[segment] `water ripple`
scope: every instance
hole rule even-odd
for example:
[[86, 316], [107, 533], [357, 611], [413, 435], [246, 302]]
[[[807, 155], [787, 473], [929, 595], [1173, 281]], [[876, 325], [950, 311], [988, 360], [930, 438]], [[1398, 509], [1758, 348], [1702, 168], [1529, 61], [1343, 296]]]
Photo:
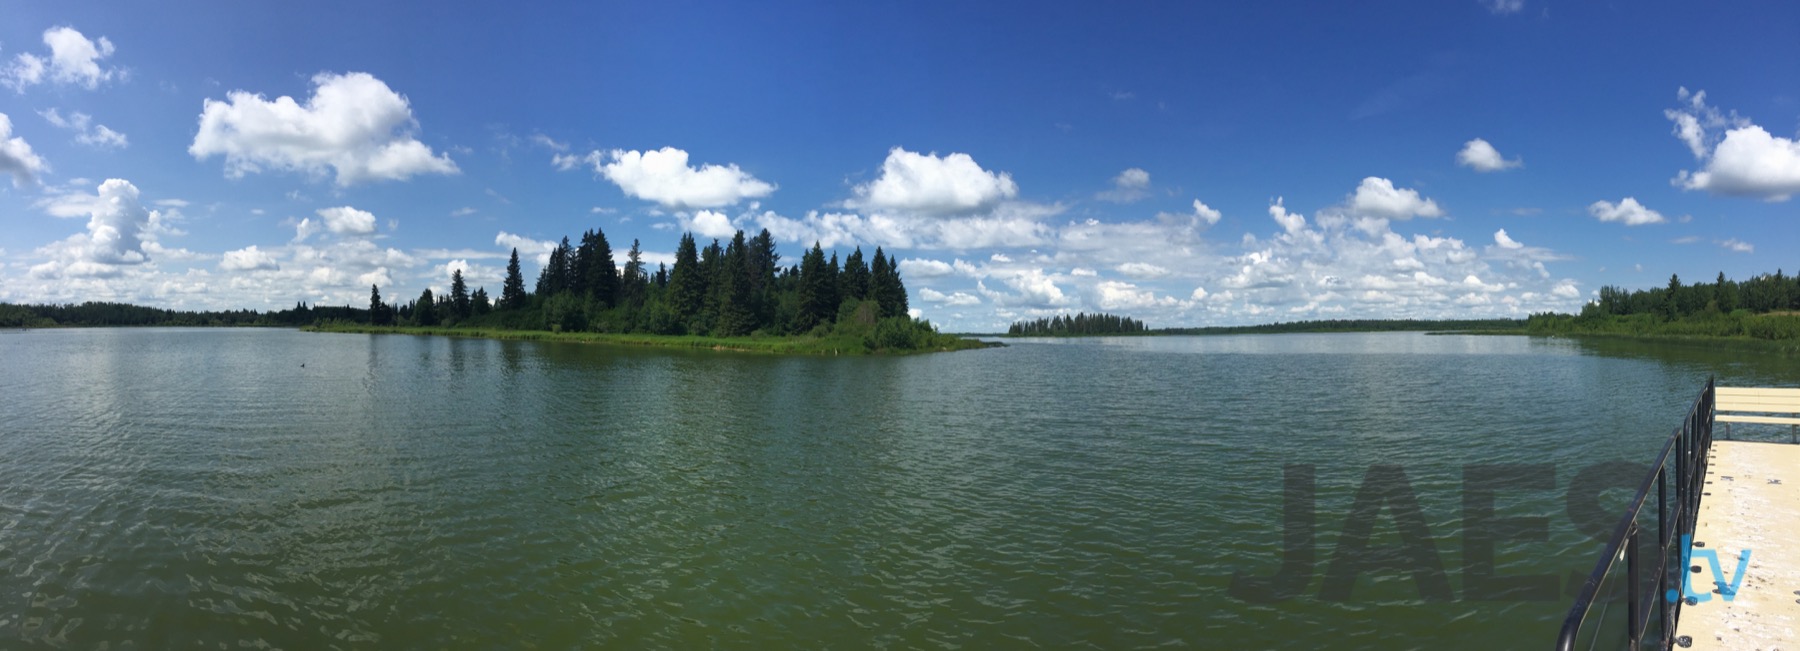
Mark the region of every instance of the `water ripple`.
[[[1021, 343], [1010, 348], [898, 359], [780, 358], [476, 340], [235, 330], [36, 331], [0, 337], [0, 478], [0, 647], [99, 648], [201, 646], [273, 648], [609, 647], [1152, 648], [1214, 644], [1351, 648], [1510, 648], [1551, 635], [1562, 602], [1425, 602], [1407, 572], [1369, 572], [1345, 602], [1321, 598], [1319, 584], [1366, 471], [1377, 463], [1402, 466], [1453, 586], [1460, 586], [1463, 466], [1480, 463], [1552, 463], [1560, 487], [1585, 459], [1640, 459], [1672, 423], [1706, 371], [1791, 384], [1794, 370], [1758, 360], [1598, 348], [1520, 338], [1397, 335], [1147, 338]], [[1317, 474], [1318, 566], [1305, 594], [1280, 603], [1249, 603], [1227, 593], [1232, 574], [1272, 575], [1280, 563], [1283, 466], [1310, 464]], [[1550, 541], [1501, 541], [1495, 563], [1501, 575], [1564, 574], [1592, 562], [1555, 489], [1502, 495], [1497, 515], [1548, 519]], [[1372, 547], [1399, 546], [1390, 513], [1374, 531]]]

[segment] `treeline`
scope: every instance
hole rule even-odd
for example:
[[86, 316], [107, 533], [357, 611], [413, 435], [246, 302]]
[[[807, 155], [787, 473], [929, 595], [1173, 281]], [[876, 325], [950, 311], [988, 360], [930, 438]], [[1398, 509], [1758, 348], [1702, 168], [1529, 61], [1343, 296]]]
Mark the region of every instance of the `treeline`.
[[252, 310], [206, 311], [181, 311], [110, 302], [87, 302], [79, 304], [0, 304], [0, 328], [153, 326], [176, 327], [301, 326], [324, 320], [367, 320], [367, 310], [350, 307], [311, 307], [302, 302], [290, 309], [264, 313]]
[[1674, 274], [1666, 287], [1630, 291], [1614, 286], [1601, 287], [1595, 300], [1585, 305], [1579, 315], [1548, 313], [1531, 315], [1526, 328], [1532, 335], [1601, 334], [1713, 337], [1734, 337], [1769, 340], [1800, 340], [1800, 283], [1800, 277], [1788, 276], [1779, 270], [1773, 274], [1760, 274], [1742, 282], [1730, 280], [1721, 272], [1713, 282], [1684, 283]]
[[1727, 314], [1740, 309], [1756, 314], [1787, 310], [1800, 310], [1800, 276], [1786, 276], [1780, 269], [1773, 274], [1761, 274], [1742, 282], [1727, 279], [1722, 271], [1712, 283], [1683, 284], [1678, 275], [1672, 275], [1666, 287], [1630, 291], [1614, 286], [1601, 287], [1595, 300], [1584, 307], [1582, 314], [1619, 315], [1651, 314], [1670, 320], [1713, 313]]
[[1012, 336], [1081, 336], [1142, 334], [1148, 330], [1142, 321], [1123, 316], [1101, 313], [1091, 314], [1079, 313], [1072, 316], [1057, 315], [1053, 317], [1019, 321], [1010, 325], [1007, 335]]
[[1189, 328], [1169, 328], [1156, 330], [1152, 334], [1191, 335], [1302, 333], [1456, 331], [1484, 331], [1517, 330], [1525, 325], [1524, 320], [1512, 319], [1436, 320], [1404, 319], [1336, 319], [1332, 320], [1312, 320], [1243, 326], [1224, 326]]
[[512, 252], [499, 297], [492, 300], [483, 287], [470, 291], [458, 269], [445, 296], [438, 296], [428, 289], [407, 303], [385, 303], [378, 286], [372, 287], [368, 323], [375, 325], [432, 326], [721, 337], [806, 335], [860, 340], [870, 349], [917, 349], [944, 346], [947, 341], [928, 322], [912, 319], [896, 259], [879, 248], [867, 259], [859, 246], [841, 261], [835, 251], [828, 256], [817, 242], [796, 264], [783, 266], [771, 234], [765, 229], [752, 238], [740, 230], [726, 243], [715, 239], [702, 248], [691, 233], [681, 235], [672, 268], [659, 263], [653, 272], [643, 263], [639, 242], [634, 239], [621, 269], [613, 259], [611, 246], [601, 229], [584, 232], [576, 244], [565, 238], [551, 251], [531, 291], [526, 290], [516, 248]]

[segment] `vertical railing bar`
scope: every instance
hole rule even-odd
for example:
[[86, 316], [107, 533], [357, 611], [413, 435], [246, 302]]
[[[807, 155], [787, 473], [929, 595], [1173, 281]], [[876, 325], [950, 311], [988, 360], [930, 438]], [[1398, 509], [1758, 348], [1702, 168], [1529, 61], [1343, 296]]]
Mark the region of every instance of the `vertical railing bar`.
[[[1658, 532], [1660, 556], [1663, 562], [1667, 562], [1671, 542], [1668, 521], [1670, 510], [1667, 499], [1667, 474], [1664, 468], [1658, 467]], [[1655, 594], [1655, 601], [1658, 605], [1659, 624], [1665, 648], [1672, 633], [1672, 606], [1662, 597], [1669, 589], [1670, 573], [1666, 567], [1659, 572]]]
[[1640, 623], [1639, 605], [1640, 591], [1638, 572], [1638, 530], [1635, 524], [1627, 538], [1626, 561], [1627, 576], [1628, 638], [1634, 650], [1641, 646], [1642, 634]]

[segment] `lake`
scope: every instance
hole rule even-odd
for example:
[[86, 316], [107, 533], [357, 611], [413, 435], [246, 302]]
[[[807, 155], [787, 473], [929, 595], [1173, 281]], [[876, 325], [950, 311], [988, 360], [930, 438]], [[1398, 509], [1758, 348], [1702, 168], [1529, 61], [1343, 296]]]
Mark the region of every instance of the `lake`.
[[[137, 648], [1063, 648], [1548, 648], [1570, 601], [1569, 574], [1585, 577], [1598, 553], [1590, 504], [1619, 504], [1630, 490], [1574, 491], [1578, 475], [1649, 461], [1704, 384], [1800, 384], [1800, 365], [1784, 358], [1627, 343], [1408, 333], [1020, 340], [1005, 348], [906, 357], [810, 358], [463, 339], [242, 329], [73, 329], [0, 332], [0, 647]], [[1313, 557], [1296, 589], [1255, 588], [1284, 567], [1284, 485], [1305, 471], [1314, 477]], [[1491, 535], [1492, 574], [1537, 585], [1506, 596], [1468, 585], [1467, 501], [1491, 499], [1495, 518], [1540, 522]], [[1503, 488], [1482, 493], [1464, 482], [1498, 465]], [[1377, 497], [1377, 518], [1350, 518], [1359, 491]]]

